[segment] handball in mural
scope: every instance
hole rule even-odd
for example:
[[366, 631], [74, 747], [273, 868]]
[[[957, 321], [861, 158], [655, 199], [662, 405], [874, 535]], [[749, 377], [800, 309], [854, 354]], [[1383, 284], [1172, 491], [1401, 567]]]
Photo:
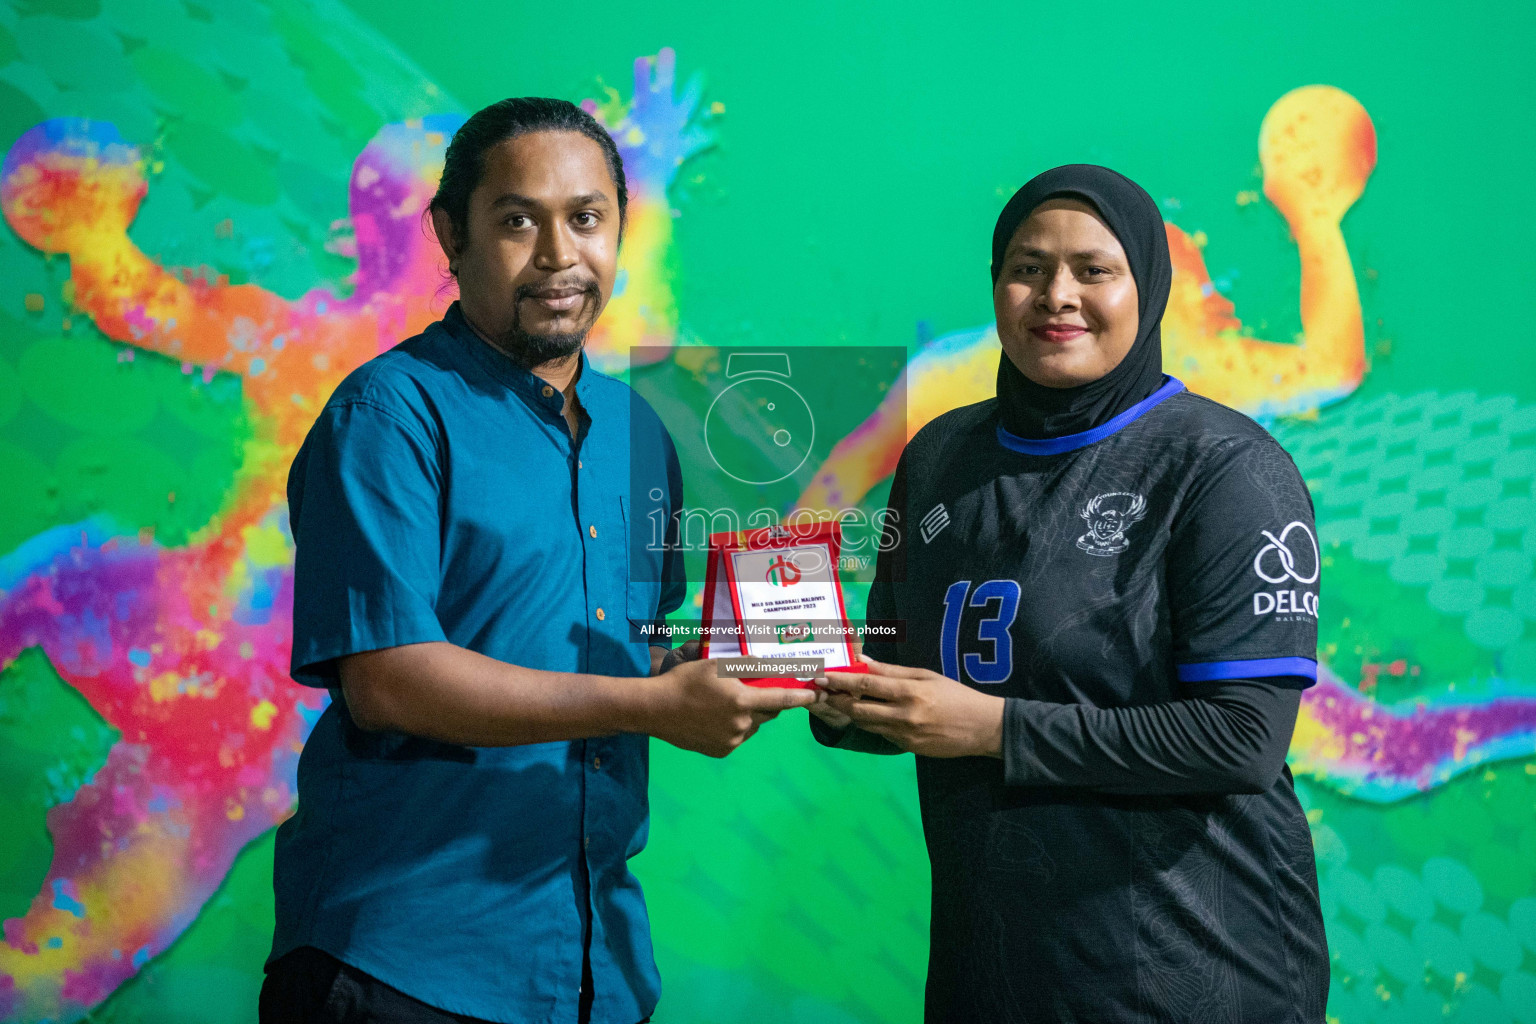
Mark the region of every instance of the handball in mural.
[[[0, 952], [0, 1015], [73, 1018], [98, 1003], [181, 934], [222, 880], [239, 849], [291, 813], [297, 755], [325, 697], [289, 682], [292, 541], [287, 528], [284, 489], [289, 464], [325, 400], [349, 370], [436, 320], [454, 296], [440, 250], [421, 220], [439, 177], [445, 147], [462, 118], [443, 115], [383, 128], [354, 162], [350, 191], [352, 254], [358, 263], [350, 297], [316, 289], [291, 302], [254, 285], [224, 285], [177, 273], [140, 252], [127, 233], [147, 190], [142, 154], [109, 124], [73, 119], [50, 120], [27, 132], [10, 150], [0, 171], [0, 204], [12, 229], [36, 249], [69, 256], [71, 301], [111, 338], [180, 361], [189, 373], [238, 375], [252, 429], [234, 483], [217, 515], [183, 547], [164, 547], [148, 535], [124, 535], [105, 519], [53, 528], [10, 555], [0, 586], [0, 668], [35, 646], [121, 737], [94, 778], [47, 815], [55, 859], [27, 915], [6, 921]], [[633, 99], [587, 103], [614, 136], [625, 162], [631, 196], [619, 287], [588, 348], [600, 367], [626, 363], [630, 345], [670, 346], [677, 326], [670, 279], [671, 208], [666, 191], [682, 162], [709, 142], [695, 115], [698, 86], [675, 90], [673, 53], [637, 60]]]

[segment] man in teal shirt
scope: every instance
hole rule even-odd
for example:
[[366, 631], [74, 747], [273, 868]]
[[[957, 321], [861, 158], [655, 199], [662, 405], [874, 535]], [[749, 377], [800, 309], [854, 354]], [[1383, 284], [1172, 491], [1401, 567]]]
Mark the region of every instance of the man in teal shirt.
[[681, 509], [681, 477], [671, 439], [650, 407], [624, 384], [594, 370], [581, 346], [613, 289], [626, 200], [623, 168], [611, 139], [591, 117], [563, 100], [506, 100], [478, 112], [455, 134], [431, 215], [462, 296], [440, 322], [353, 372], [332, 396], [294, 462], [288, 488], [296, 549], [293, 678], [331, 691], [333, 701], [315, 727], [299, 764], [299, 810], [278, 832], [275, 871], [277, 926], [260, 1008], [263, 1021], [458, 1021], [635, 1023], [650, 1017], [659, 992], [643, 896], [626, 863], [646, 842], [648, 736], [722, 757], [781, 709], [811, 703], [809, 691], [752, 689], [698, 661], [659, 673], [662, 654], [643, 629], [679, 606], [685, 590], [680, 553], [628, 542], [652, 508]]

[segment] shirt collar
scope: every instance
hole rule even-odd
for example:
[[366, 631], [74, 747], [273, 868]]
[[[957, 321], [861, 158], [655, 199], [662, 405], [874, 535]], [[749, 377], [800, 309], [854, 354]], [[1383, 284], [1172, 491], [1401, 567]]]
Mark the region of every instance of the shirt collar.
[[1116, 433], [1167, 399], [1185, 390], [1185, 385], [1177, 379], [1165, 374], [1162, 386], [1154, 393], [1100, 426], [1078, 433], [1043, 439], [1028, 439], [1014, 435], [999, 424], [997, 431], [998, 440], [1005, 447], [1017, 452], [1032, 455], [1056, 455], [1085, 447]]
[[[562, 393], [481, 338], [469, 324], [462, 312], [459, 301], [454, 301], [445, 313], [441, 322], [445, 330], [463, 345], [488, 373], [508, 387], [533, 408], [548, 412], [563, 423], [564, 397]], [[580, 364], [574, 390], [582, 408], [591, 410], [592, 380], [594, 373], [584, 348], [579, 354]]]

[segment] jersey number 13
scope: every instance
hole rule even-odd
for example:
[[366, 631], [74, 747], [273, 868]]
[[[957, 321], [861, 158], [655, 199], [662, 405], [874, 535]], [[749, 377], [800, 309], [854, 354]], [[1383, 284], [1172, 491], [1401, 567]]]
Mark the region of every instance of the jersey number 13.
[[1010, 629], [1017, 614], [1021, 591], [1017, 581], [1009, 579], [983, 581], [973, 589], [969, 580], [955, 582], [949, 586], [944, 597], [944, 615], [940, 641], [943, 675], [960, 681], [959, 635], [965, 606], [980, 608], [996, 603], [991, 613], [977, 621], [977, 639], [991, 644], [991, 658], [983, 658], [979, 653], [969, 652], [963, 656], [965, 673], [975, 684], [997, 684], [1007, 681], [1012, 673], [1013, 653]]

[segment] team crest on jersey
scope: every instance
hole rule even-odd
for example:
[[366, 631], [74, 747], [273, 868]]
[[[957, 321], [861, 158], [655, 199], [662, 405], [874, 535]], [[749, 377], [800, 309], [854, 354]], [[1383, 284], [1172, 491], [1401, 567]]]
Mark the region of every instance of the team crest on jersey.
[[1128, 548], [1127, 531], [1146, 515], [1146, 501], [1141, 495], [1128, 492], [1110, 492], [1093, 497], [1079, 514], [1089, 526], [1086, 532], [1076, 540], [1077, 547], [1091, 555], [1105, 557], [1120, 553]]

